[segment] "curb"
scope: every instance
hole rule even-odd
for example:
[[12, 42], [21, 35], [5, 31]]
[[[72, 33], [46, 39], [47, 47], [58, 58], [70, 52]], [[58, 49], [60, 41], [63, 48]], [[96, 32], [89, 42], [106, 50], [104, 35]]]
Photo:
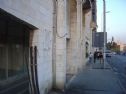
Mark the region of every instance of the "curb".
[[65, 86], [65, 89], [68, 88], [68, 87], [72, 81], [73, 81], [76, 76], [75, 74]]

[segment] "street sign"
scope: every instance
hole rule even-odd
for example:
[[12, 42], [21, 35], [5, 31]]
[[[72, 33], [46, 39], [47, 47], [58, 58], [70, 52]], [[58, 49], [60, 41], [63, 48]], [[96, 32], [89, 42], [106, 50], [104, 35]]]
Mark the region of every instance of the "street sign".
[[[104, 32], [93, 32], [92, 35], [92, 45], [93, 47], [97, 47], [101, 48], [104, 47]], [[106, 44], [107, 42], [107, 31], [106, 33]]]

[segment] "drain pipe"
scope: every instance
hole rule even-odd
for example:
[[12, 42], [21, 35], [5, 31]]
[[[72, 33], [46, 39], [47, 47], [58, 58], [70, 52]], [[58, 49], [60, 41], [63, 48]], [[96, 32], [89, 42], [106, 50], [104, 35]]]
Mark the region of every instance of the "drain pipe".
[[38, 79], [37, 65], [37, 46], [32, 47], [34, 46], [32, 46], [30, 49], [30, 69], [29, 67], [30, 77], [31, 89], [31, 93], [34, 94], [40, 94], [39, 90]]
[[36, 94], [40, 94], [39, 90], [38, 77], [38, 73], [37, 68], [38, 70], [37, 63], [37, 46], [35, 46], [34, 49], [34, 64], [35, 76], [36, 89]]

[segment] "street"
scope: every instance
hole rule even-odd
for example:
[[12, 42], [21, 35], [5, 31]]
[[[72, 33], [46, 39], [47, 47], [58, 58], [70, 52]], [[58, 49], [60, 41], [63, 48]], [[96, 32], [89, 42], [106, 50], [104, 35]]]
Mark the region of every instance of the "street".
[[114, 56], [107, 58], [108, 63], [110, 64], [115, 73], [115, 75], [116, 73], [119, 78], [122, 85], [125, 90], [126, 90], [126, 56], [118, 55], [114, 55]]

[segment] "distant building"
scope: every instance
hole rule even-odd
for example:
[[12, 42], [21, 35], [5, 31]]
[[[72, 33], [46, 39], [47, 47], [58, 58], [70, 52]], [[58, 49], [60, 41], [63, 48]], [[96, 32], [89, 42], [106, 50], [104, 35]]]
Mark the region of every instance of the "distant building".
[[123, 51], [125, 51], [126, 53], [126, 44], [124, 44]]
[[119, 41], [117, 41], [118, 46], [119, 44], [119, 49], [120, 51], [124, 51], [125, 49], [126, 44], [125, 46], [125, 44]]

